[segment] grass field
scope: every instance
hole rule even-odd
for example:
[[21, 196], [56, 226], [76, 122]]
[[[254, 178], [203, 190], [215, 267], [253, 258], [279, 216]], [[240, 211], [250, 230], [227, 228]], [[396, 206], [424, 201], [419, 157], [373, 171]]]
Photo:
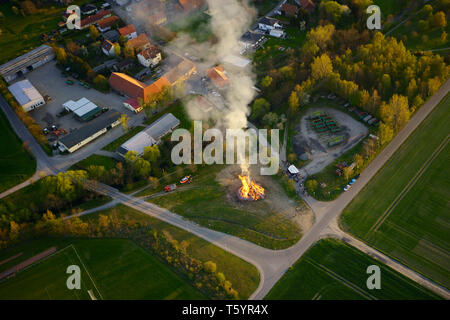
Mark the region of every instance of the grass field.
[[73, 165], [71, 169], [75, 170], [86, 169], [90, 166], [93, 165], [100, 166], [104, 166], [106, 170], [110, 170], [116, 167], [117, 160], [114, 159], [109, 157], [95, 154], [94, 154]]
[[359, 194], [344, 211], [340, 221], [341, 226], [347, 231], [433, 280], [449, 288], [450, 284], [450, 237], [450, 212], [449, 201], [450, 173], [448, 165], [450, 158], [448, 142], [450, 114], [450, 95], [447, 95], [436, 108], [412, 134], [386, 165]]
[[[231, 204], [228, 198], [229, 190], [217, 181], [217, 175], [225, 167], [221, 165], [211, 166], [207, 165], [194, 174], [193, 183], [189, 186], [182, 186], [180, 190], [148, 201], [169, 209], [181, 215], [206, 227], [236, 236], [269, 248], [276, 249], [289, 247], [299, 240], [301, 233], [294, 223], [278, 214], [263, 201], [253, 203], [246, 207]], [[182, 192], [182, 188], [190, 189]]]
[[[279, 281], [265, 298], [269, 300], [304, 300], [308, 299], [319, 300], [337, 300], [384, 299], [438, 299], [438, 296], [360, 251], [340, 241], [329, 239], [321, 240], [310, 249], [296, 263]], [[380, 267], [381, 273], [381, 289], [369, 290], [365, 284], [369, 276], [366, 271], [369, 265], [376, 265]]]
[[20, 183], [33, 175], [36, 169], [36, 161], [22, 146], [22, 142], [13, 131], [6, 117], [2, 111], [0, 111], [0, 140], [2, 147], [0, 151], [0, 193]]
[[144, 127], [142, 126], [137, 126], [131, 129], [120, 137], [103, 148], [104, 150], [114, 152], [117, 150], [118, 146], [119, 147], [128, 140], [144, 129]]
[[151, 217], [143, 213], [123, 205], [119, 205], [114, 208], [83, 217], [85, 219], [96, 219], [99, 214], [110, 214], [114, 211], [121, 216], [128, 216], [132, 218], [137, 222], [144, 222], [159, 233], [165, 230], [169, 232], [171, 236], [180, 243], [184, 240], [189, 243], [187, 253], [191, 256], [203, 262], [210, 260], [216, 262], [218, 272], [222, 272], [238, 292], [241, 299], [247, 299], [257, 287], [259, 282], [259, 274], [256, 267], [216, 246], [211, 243], [196, 236], [191, 233], [168, 224], [160, 220]]
[[[129, 240], [119, 239], [70, 239], [62, 241], [60, 250], [51, 256], [17, 274], [14, 278], [0, 282], [0, 299], [90, 299], [87, 291], [91, 290], [97, 299], [204, 299], [205, 297], [152, 255]], [[66, 270], [69, 265], [78, 265], [81, 270], [81, 290], [68, 290], [66, 286], [67, 277]], [[49, 243], [58, 244], [58, 239], [43, 241]], [[33, 243], [27, 245], [33, 247]]]

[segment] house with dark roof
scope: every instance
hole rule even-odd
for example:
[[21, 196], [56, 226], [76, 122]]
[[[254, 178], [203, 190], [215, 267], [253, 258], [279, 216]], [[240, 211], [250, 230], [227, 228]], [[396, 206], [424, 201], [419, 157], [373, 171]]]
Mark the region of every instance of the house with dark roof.
[[280, 29], [283, 27], [282, 26], [277, 19], [271, 18], [266, 16], [261, 18], [258, 21], [258, 28], [263, 31], [269, 31], [275, 29]]
[[120, 37], [119, 32], [116, 30], [110, 30], [102, 34], [102, 37], [104, 40], [108, 40], [114, 43], [118, 42]]
[[72, 153], [89, 143], [113, 128], [120, 124], [120, 118], [121, 114], [119, 112], [110, 110], [105, 113], [99, 117], [93, 120], [87, 124], [65, 136], [59, 139], [59, 145], [70, 153]]
[[260, 33], [250, 32], [252, 31], [246, 31], [241, 37], [239, 41], [239, 42], [241, 46], [240, 53], [242, 54], [250, 50], [256, 50], [263, 45], [266, 39], [264, 35]]
[[108, 40], [105, 40], [102, 44], [102, 50], [105, 55], [109, 56], [113, 56], [115, 55], [115, 51], [114, 48], [115, 44]]

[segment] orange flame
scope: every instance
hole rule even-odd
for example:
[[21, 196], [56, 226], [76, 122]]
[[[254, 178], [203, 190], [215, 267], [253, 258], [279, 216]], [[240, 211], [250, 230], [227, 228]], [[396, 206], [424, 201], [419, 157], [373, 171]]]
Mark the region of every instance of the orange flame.
[[250, 180], [249, 176], [244, 176], [238, 175], [239, 179], [241, 180], [242, 186], [239, 191], [242, 198], [244, 199], [248, 199], [257, 200], [262, 198], [263, 200], [265, 191], [263, 187], [257, 184]]

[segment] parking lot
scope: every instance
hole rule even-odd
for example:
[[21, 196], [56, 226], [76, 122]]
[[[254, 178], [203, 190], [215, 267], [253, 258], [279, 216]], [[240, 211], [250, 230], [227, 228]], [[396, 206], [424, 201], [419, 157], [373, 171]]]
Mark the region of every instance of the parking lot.
[[[74, 85], [70, 85], [66, 83], [66, 77], [62, 76], [61, 71], [55, 66], [57, 62], [51, 62], [33, 71], [26, 76], [38, 90], [42, 96], [48, 95], [51, 99], [47, 104], [40, 108], [29, 113], [36, 121], [43, 128], [55, 125], [69, 133], [78, 128], [86, 124], [86, 122], [82, 122], [76, 119], [73, 114], [67, 114], [61, 117], [56, 116], [63, 110], [62, 104], [69, 100], [78, 100], [84, 97], [88, 99], [101, 108], [106, 107], [129, 115], [131, 119], [129, 124], [131, 125], [138, 120], [136, 115], [123, 106], [123, 101], [127, 99], [114, 93], [104, 94], [92, 88], [88, 89], [80, 85], [77, 80], [70, 78], [74, 81]], [[49, 140], [56, 138], [49, 135]]]

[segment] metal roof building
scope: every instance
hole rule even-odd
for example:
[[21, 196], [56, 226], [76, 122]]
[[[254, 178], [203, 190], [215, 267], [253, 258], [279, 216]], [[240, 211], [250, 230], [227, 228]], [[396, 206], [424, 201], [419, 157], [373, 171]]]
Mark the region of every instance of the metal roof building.
[[137, 134], [133, 137], [120, 146], [117, 151], [120, 155], [124, 156], [128, 151], [135, 151], [139, 155], [143, 154], [145, 148], [153, 145], [159, 143], [162, 137], [170, 132], [180, 124], [180, 121], [172, 113], [168, 113], [163, 116], [154, 122], [144, 130]]
[[29, 80], [24, 80], [15, 83], [7, 88], [26, 112], [27, 112], [45, 104], [45, 101], [43, 97], [31, 83]]
[[99, 117], [88, 124], [67, 135], [63, 137], [59, 140], [59, 144], [63, 146], [67, 151], [71, 153], [77, 150], [111, 129], [116, 126], [120, 123], [120, 118], [121, 114], [116, 111], [107, 111], [103, 116]]
[[6, 82], [10, 82], [18, 77], [19, 77], [54, 59], [55, 55], [51, 47], [47, 45], [41, 45], [41, 46], [28, 52], [23, 55], [16, 58], [0, 66], [0, 75], [4, 78]]
[[68, 111], [73, 112], [75, 116], [79, 119], [83, 121], [88, 121], [90, 120], [102, 110], [96, 105], [86, 98], [82, 98], [77, 101], [76, 102], [71, 100], [68, 101], [63, 104], [64, 109]]

